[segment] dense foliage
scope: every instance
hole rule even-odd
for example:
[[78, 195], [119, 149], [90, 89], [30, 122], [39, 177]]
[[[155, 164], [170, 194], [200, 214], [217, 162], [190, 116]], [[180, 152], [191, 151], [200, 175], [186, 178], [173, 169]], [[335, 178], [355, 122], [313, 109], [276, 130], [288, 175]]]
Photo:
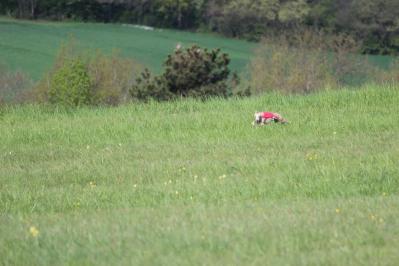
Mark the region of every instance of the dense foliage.
[[224, 97], [228, 95], [229, 91], [228, 79], [230, 72], [228, 66], [230, 62], [229, 56], [218, 49], [211, 50], [203, 49], [195, 45], [185, 50], [178, 46], [175, 51], [169, 55], [164, 64], [165, 68], [163, 73], [159, 76], [152, 77], [148, 70], [142, 73], [141, 77], [137, 79], [137, 84], [132, 88], [131, 93], [133, 97], [141, 100], [145, 100], [150, 98], [158, 100], [166, 100], [177, 96], [182, 97], [195, 97], [204, 98], [212, 96], [220, 96]]
[[20, 18], [42, 18], [60, 20], [69, 19], [87, 21], [116, 22], [144, 24], [152, 26], [167, 27], [182, 29], [203, 29], [218, 32], [228, 36], [257, 40], [262, 36], [280, 32], [288, 28], [305, 27], [317, 28], [338, 33], [348, 33], [363, 42], [362, 52], [373, 54], [399, 54], [399, 0], [378, 0], [374, 1], [366, 0], [154, 0], [150, 1], [140, 0], [5, 0], [0, 2], [0, 13], [11, 15]]

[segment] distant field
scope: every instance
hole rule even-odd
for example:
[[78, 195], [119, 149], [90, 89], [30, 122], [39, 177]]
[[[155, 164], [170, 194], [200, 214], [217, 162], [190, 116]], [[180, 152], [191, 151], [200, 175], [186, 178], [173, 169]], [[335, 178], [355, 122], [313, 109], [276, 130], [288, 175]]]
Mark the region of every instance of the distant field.
[[[167, 103], [135, 104], [113, 108], [80, 109], [73, 111], [59, 111], [43, 106], [9, 107], [0, 111], [0, 265], [312, 265], [396, 265], [399, 260], [399, 104], [399, 88], [367, 87], [360, 90], [331, 91], [305, 96], [281, 96], [273, 94], [256, 98], [221, 100], [202, 102], [190, 100]], [[275, 125], [259, 128], [250, 127], [253, 111], [266, 109], [281, 112], [291, 123], [285, 126]]]
[[44, 71], [50, 67], [61, 42], [66, 40], [71, 35], [75, 37], [84, 48], [99, 48], [106, 52], [115, 49], [119, 49], [123, 55], [137, 59], [138, 61], [156, 71], [160, 70], [162, 64], [166, 57], [176, 46], [178, 42], [187, 45], [198, 44], [204, 47], [213, 48], [220, 48], [229, 54], [232, 60], [232, 69], [239, 71], [243, 70], [248, 62], [255, 44], [243, 41], [227, 39], [211, 35], [159, 29], [152, 31], [136, 28], [131, 25], [67, 23], [35, 22], [10, 20], [0, 17], [0, 60], [15, 69], [19, 69], [28, 72], [36, 80], [40, 78]]
[[[66, 40], [71, 35], [77, 39], [83, 48], [99, 48], [107, 52], [117, 48], [125, 56], [134, 58], [154, 71], [159, 71], [163, 62], [168, 54], [175, 48], [178, 41], [186, 46], [196, 44], [210, 48], [220, 48], [229, 54], [232, 60], [231, 65], [232, 69], [240, 72], [244, 70], [252, 55], [252, 51], [256, 47], [255, 43], [219, 37], [208, 34], [194, 33], [178, 31], [157, 29], [152, 31], [136, 28], [132, 25], [77, 23], [36, 22], [26, 21], [19, 21], [0, 17], [0, 61], [6, 64], [14, 70], [18, 69], [28, 73], [36, 80], [40, 79], [44, 72], [49, 69], [61, 42]], [[385, 68], [393, 58], [385, 56], [373, 56], [369, 59], [376, 64]]]

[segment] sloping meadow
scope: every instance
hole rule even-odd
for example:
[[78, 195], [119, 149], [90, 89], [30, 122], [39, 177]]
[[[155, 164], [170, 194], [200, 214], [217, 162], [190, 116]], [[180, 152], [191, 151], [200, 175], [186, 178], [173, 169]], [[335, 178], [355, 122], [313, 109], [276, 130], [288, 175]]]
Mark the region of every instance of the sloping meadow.
[[[278, 264], [307, 265], [311, 264], [348, 265], [380, 264], [391, 265], [398, 261], [399, 235], [399, 196], [399, 169], [397, 163], [399, 156], [399, 91], [397, 87], [370, 86], [357, 90], [326, 91], [306, 96], [285, 96], [270, 94], [255, 98], [201, 101], [187, 100], [164, 103], [132, 104], [115, 108], [64, 110], [41, 106], [8, 107], [0, 110], [0, 261], [4, 264], [172, 264]], [[290, 121], [288, 125], [251, 126], [254, 111], [277, 111]]]

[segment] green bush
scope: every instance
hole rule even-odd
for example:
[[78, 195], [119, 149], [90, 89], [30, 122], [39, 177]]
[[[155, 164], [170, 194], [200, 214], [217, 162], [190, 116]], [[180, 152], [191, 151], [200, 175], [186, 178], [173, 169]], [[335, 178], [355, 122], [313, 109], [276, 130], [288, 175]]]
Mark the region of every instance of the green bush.
[[90, 79], [87, 68], [83, 62], [79, 59], [74, 59], [68, 62], [67, 62], [55, 72], [51, 79], [50, 84], [50, 88], [48, 92], [48, 98], [50, 103], [63, 105], [68, 106], [77, 106], [86, 105], [91, 103], [91, 91], [90, 93], [91, 84]]
[[230, 61], [229, 56], [218, 49], [210, 51], [203, 49], [195, 45], [187, 49], [176, 48], [173, 54], [169, 55], [164, 64], [165, 68], [164, 73], [159, 76], [152, 77], [148, 70], [144, 72], [130, 91], [132, 97], [141, 100], [145, 100], [150, 98], [158, 100], [167, 100], [176, 97], [190, 97], [205, 98], [215, 96], [227, 97], [230, 93], [229, 82], [229, 77], [230, 71], [228, 67]]

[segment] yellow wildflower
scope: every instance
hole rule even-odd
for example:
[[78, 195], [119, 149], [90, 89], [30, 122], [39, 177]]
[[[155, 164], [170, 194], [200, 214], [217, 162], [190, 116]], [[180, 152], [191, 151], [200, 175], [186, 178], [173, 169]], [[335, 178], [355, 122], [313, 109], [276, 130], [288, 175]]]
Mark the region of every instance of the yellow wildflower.
[[29, 230], [30, 234], [34, 237], [37, 237], [39, 235], [39, 231], [35, 226], [31, 226]]

